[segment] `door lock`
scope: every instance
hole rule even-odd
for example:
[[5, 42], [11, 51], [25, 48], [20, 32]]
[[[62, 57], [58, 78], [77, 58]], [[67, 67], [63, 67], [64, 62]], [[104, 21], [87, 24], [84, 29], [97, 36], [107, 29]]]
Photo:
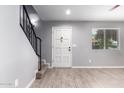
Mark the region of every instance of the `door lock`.
[[62, 38], [61, 36], [60, 41], [63, 42], [63, 37]]
[[68, 51], [71, 51], [71, 47], [69, 47]]

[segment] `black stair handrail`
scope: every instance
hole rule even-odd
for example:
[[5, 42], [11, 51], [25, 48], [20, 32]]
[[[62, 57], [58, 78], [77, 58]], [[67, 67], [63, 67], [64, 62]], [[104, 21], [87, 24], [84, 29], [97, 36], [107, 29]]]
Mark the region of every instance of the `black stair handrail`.
[[37, 37], [37, 36], [35, 32], [34, 27], [32, 24], [29, 16], [26, 8], [25, 5], [21, 5], [20, 8], [20, 25], [28, 39], [30, 43], [36, 54], [39, 58], [39, 64], [38, 68], [39, 67], [38, 69], [40, 72], [41, 68], [41, 38]]

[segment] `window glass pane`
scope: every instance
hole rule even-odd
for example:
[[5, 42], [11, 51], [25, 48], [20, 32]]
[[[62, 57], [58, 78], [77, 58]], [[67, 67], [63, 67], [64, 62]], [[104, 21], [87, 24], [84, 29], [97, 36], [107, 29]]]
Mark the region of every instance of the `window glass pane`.
[[104, 30], [102, 29], [94, 29], [92, 32], [92, 49], [104, 49]]
[[106, 31], [105, 29], [106, 42], [105, 46], [106, 48], [107, 49], [118, 48], [118, 32], [117, 31], [119, 30], [113, 29], [107, 29]]

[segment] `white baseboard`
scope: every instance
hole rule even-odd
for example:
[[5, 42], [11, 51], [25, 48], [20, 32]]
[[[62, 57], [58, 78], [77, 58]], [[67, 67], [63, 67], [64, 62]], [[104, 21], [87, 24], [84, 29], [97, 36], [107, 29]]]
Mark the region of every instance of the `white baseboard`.
[[30, 88], [33, 83], [35, 80], [35, 78], [33, 78], [26, 87], [26, 88]]
[[36, 78], [36, 73], [38, 72], [37, 68], [34, 72], [35, 72], [35, 74], [34, 78], [30, 81], [26, 87], [26, 88], [30, 88], [33, 83], [34, 82]]
[[72, 68], [124, 68], [124, 66], [72, 66]]
[[42, 63], [48, 65], [48, 68], [51, 68], [50, 63], [51, 62], [46, 62], [46, 59], [42, 59]]
[[52, 68], [52, 66], [50, 66], [50, 63], [46, 63], [48, 66], [48, 68]]
[[38, 71], [38, 70], [37, 68], [35, 71], [35, 75]]
[[41, 59], [42, 63], [46, 64], [46, 62], [47, 64], [46, 59]]

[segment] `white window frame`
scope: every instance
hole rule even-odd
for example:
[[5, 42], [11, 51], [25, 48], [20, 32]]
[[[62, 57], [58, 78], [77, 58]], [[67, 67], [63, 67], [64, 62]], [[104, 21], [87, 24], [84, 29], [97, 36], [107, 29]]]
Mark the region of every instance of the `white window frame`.
[[[103, 30], [104, 32], [104, 48], [102, 49], [91, 49], [94, 50], [120, 50], [120, 28], [92, 28], [92, 31], [97, 30]], [[107, 31], [104, 31], [108, 29], [110, 29], [117, 30], [118, 36], [118, 43], [119, 43], [117, 48], [110, 49], [106, 49], [105, 46], [106, 46], [105, 43], [106, 36], [105, 33]]]

